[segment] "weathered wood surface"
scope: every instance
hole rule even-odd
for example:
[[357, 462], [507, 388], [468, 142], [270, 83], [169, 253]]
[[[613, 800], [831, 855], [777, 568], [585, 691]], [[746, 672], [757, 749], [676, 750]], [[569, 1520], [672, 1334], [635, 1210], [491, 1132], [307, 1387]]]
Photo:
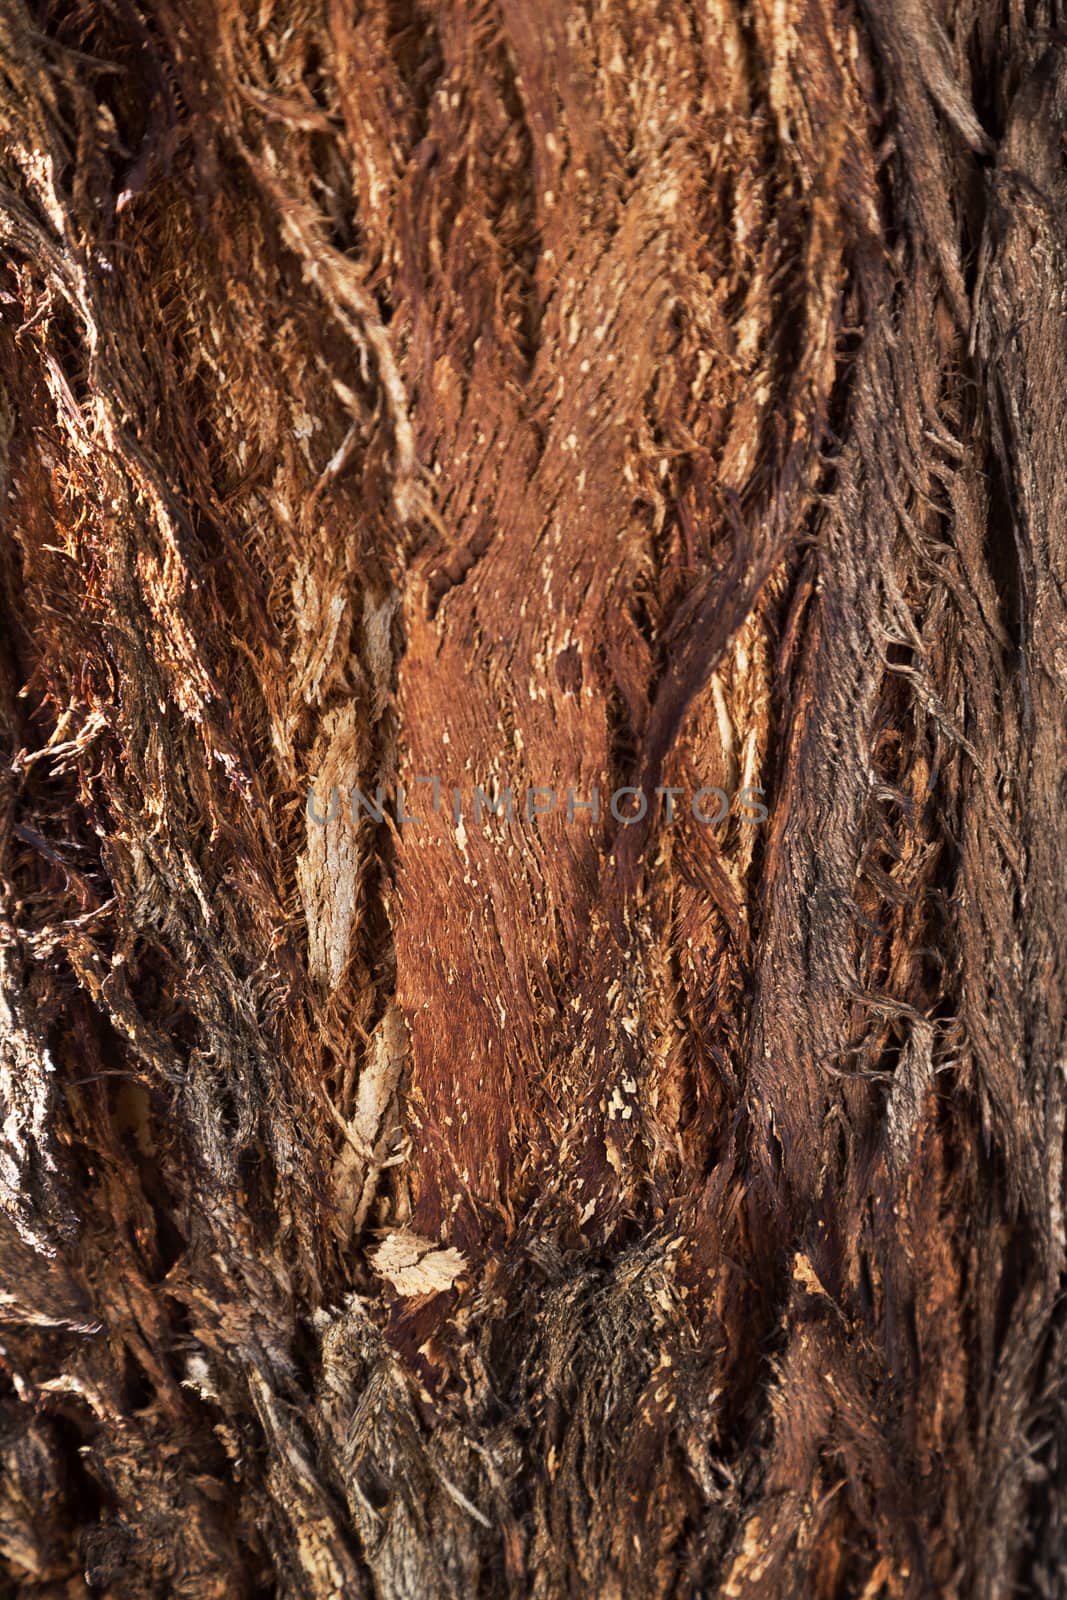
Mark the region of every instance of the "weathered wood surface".
[[[1063, 1219], [1065, 907], [1067, 35], [1046, 0], [709, 0], [705, 6], [617, 0], [305, 0], [49, 3], [0, 2], [0, 605], [0, 1545], [4, 1594], [143, 1596], [919, 1597], [1065, 1593]], [[762, 787], [770, 819], [697, 823], [690, 795]], [[618, 787], [681, 790], [676, 814], [621, 827], [606, 801]], [[475, 784], [515, 789], [513, 820], [471, 814]], [[555, 787], [557, 811], [527, 819], [529, 787]], [[346, 802], [384, 789], [382, 823]], [[599, 787], [602, 814], [564, 811]]]

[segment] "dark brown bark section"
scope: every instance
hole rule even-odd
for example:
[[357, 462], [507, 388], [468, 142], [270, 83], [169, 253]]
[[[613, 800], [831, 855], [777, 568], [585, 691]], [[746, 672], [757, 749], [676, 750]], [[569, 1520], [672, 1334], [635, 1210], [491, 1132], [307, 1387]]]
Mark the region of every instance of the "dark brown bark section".
[[[0, 645], [0, 1548], [6, 1593], [132, 1596], [998, 1596], [1063, 1593], [1065, 783], [1067, 57], [1059, 7], [1043, 3], [482, 3], [0, 4], [0, 342], [4, 633]], [[611, 818], [612, 789], [762, 785], [769, 822]], [[441, 778], [443, 814], [418, 825], [306, 816], [308, 785], [429, 801], [421, 775]], [[528, 785], [601, 792], [602, 816], [524, 818]], [[515, 821], [471, 815], [474, 784], [514, 787]]]

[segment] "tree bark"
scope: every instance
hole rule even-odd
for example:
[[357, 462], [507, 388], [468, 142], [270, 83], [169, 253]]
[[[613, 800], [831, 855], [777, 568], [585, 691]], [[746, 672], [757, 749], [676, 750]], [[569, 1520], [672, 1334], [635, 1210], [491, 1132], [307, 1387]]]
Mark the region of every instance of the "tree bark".
[[1064, 1265], [1065, 905], [1067, 36], [1059, 0], [712, 0], [704, 7], [645, 0], [0, 1], [0, 724], [0, 1594], [123, 1597], [893, 1597], [1067, 1594]]

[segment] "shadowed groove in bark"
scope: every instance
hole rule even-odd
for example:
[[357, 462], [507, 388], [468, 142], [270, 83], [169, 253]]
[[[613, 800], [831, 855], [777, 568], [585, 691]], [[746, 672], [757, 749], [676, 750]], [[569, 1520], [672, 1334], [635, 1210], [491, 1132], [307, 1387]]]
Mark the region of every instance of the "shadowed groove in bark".
[[[711, 0], [707, 7], [564, 0], [67, 3], [0, 0], [0, 1585], [13, 1595], [454, 1596], [993, 1597], [1064, 1589], [1064, 790], [1066, 30], [1058, 3]], [[612, 820], [607, 796], [620, 785], [765, 790], [767, 825], [671, 823], [657, 800], [637, 827]], [[419, 827], [350, 817], [350, 792], [419, 795], [439, 775], [443, 811]], [[602, 793], [602, 817], [524, 819], [528, 786]], [[515, 788], [516, 821], [471, 815], [474, 784]]]

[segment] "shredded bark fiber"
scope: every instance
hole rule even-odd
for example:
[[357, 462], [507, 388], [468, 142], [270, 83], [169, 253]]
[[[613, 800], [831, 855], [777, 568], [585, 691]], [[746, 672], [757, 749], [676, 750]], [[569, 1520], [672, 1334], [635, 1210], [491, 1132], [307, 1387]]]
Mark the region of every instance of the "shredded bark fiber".
[[[0, 723], [0, 1595], [219, 1597], [915, 1597], [1067, 1594], [1064, 1149], [1067, 598], [1067, 34], [1060, 0], [407, 0], [0, 0]], [[762, 788], [769, 819], [696, 820], [692, 795]], [[652, 799], [642, 820], [618, 822], [607, 800], [625, 786]], [[476, 785], [515, 794], [513, 818], [471, 809]], [[553, 787], [556, 811], [529, 818], [527, 790]]]

